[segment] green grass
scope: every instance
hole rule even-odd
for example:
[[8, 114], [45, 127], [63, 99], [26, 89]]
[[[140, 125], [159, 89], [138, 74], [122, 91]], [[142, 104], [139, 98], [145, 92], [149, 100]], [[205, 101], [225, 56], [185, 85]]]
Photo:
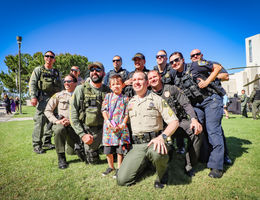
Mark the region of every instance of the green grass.
[[58, 169], [56, 152], [53, 150], [41, 155], [37, 155], [32, 151], [31, 138], [33, 127], [33, 121], [21, 121], [0, 123], [0, 199], [70, 199], [222, 199], [260, 199], [260, 144], [260, 121], [249, 118], [245, 119], [232, 114], [230, 119], [222, 119], [231, 159], [235, 162], [231, 167], [225, 167], [225, 173], [221, 179], [212, 179], [208, 177], [209, 169], [205, 168], [205, 164], [199, 164], [196, 168], [196, 176], [191, 179], [186, 176], [183, 171], [184, 161], [183, 156], [174, 154], [174, 158], [170, 164], [171, 169], [170, 174], [170, 184], [162, 190], [157, 190], [153, 188], [153, 183], [155, 179], [155, 175], [151, 173], [147, 177], [131, 187], [123, 187], [117, 186], [116, 182], [111, 175], [102, 178], [101, 173], [108, 167], [104, 155], [101, 156], [104, 164], [94, 165], [86, 165], [78, 160], [77, 156], [67, 156], [67, 159], [70, 163], [69, 168], [65, 170]]
[[31, 117], [33, 117], [35, 113], [36, 109], [35, 107], [31, 106], [22, 106], [22, 114], [19, 113], [19, 111], [16, 112], [13, 117], [16, 118]]

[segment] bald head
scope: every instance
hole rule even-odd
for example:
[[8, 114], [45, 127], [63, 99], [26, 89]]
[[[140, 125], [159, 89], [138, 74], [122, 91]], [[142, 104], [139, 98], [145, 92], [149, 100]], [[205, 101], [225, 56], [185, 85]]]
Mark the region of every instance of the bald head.
[[190, 54], [191, 61], [194, 62], [198, 61], [203, 59], [203, 55], [199, 49], [193, 49]]

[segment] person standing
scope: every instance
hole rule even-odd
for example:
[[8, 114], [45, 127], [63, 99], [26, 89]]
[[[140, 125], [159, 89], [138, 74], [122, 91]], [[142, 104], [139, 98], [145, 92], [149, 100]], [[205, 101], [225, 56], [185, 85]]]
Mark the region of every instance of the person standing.
[[[66, 141], [70, 148], [74, 149], [79, 156], [81, 160], [85, 160], [85, 155], [84, 151], [83, 146], [79, 145], [81, 141], [79, 137], [72, 128], [70, 124], [69, 117], [69, 102], [72, 95], [77, 84], [77, 78], [72, 74], [68, 74], [64, 79], [64, 87], [65, 89], [60, 92], [56, 93], [51, 97], [46, 106], [44, 113], [47, 118], [49, 122], [53, 124], [52, 129], [54, 133], [55, 148], [57, 153], [58, 159], [58, 167], [61, 169], [67, 169], [68, 165], [65, 154], [65, 147]], [[57, 108], [58, 115], [55, 114]], [[78, 146], [80, 148], [74, 148]]]
[[[141, 71], [133, 73], [132, 80], [133, 88], [136, 94], [130, 101], [128, 105], [129, 114], [133, 135], [133, 139], [134, 143], [133, 147], [125, 157], [118, 172], [117, 181], [118, 185], [123, 186], [128, 186], [134, 184], [137, 180], [138, 176], [142, 175], [146, 167], [150, 165], [154, 165], [156, 169], [157, 178], [154, 184], [154, 188], [163, 188], [164, 186], [162, 179], [167, 167], [168, 159], [169, 159], [166, 141], [175, 131], [179, 127], [178, 119], [167, 103], [159, 96], [147, 90], [148, 84], [148, 79], [146, 74]], [[167, 127], [163, 130], [163, 120], [167, 123]]]
[[201, 138], [202, 127], [198, 120], [193, 108], [190, 103], [187, 97], [183, 93], [180, 89], [173, 85], [167, 84], [163, 84], [160, 76], [158, 71], [153, 70], [148, 73], [148, 78], [149, 84], [152, 88], [152, 91], [156, 94], [162, 97], [168, 104], [177, 116], [179, 120], [179, 126], [174, 135], [180, 135], [181, 138], [187, 137], [188, 141], [186, 157], [185, 162], [185, 172], [189, 177], [195, 176], [195, 172], [194, 172], [193, 168], [197, 163], [200, 154]]
[[6, 114], [12, 114], [11, 109], [11, 103], [9, 98], [7, 94], [5, 94], [4, 97], [4, 101], [6, 110]]
[[79, 136], [84, 143], [85, 150], [87, 162], [91, 164], [97, 164], [100, 159], [98, 150], [102, 140], [103, 116], [102, 118], [101, 106], [106, 94], [111, 90], [102, 83], [103, 78], [105, 75], [104, 67], [102, 63], [98, 62], [95, 62], [87, 66], [90, 71], [90, 79], [87, 79], [83, 85], [79, 85], [75, 90], [73, 95], [72, 95], [70, 107], [70, 121], [71, 125], [75, 131]]
[[109, 87], [110, 79], [110, 78], [115, 75], [119, 75], [123, 78], [122, 79], [124, 83], [127, 79], [129, 72], [125, 69], [122, 68], [122, 60], [121, 56], [117, 55], [115, 55], [112, 60], [114, 69], [109, 71], [105, 76], [104, 79], [103, 83]]
[[105, 98], [102, 104], [102, 112], [104, 120], [103, 135], [104, 154], [106, 154], [109, 167], [108, 167], [106, 171], [101, 174], [105, 176], [115, 170], [114, 165], [114, 159], [113, 154], [117, 153], [117, 157], [118, 167], [114, 176], [112, 177], [116, 178], [118, 169], [120, 168], [123, 159], [123, 155], [129, 150], [128, 148], [130, 144], [130, 139], [128, 127], [126, 125], [128, 118], [128, 111], [127, 107], [128, 103], [128, 98], [122, 94], [123, 86], [123, 81], [121, 75], [115, 75], [110, 78], [110, 88], [113, 92], [106, 94]]
[[19, 98], [17, 96], [15, 99], [15, 105], [16, 111], [19, 111]]
[[220, 65], [216, 64], [199, 61], [188, 64], [185, 63], [182, 53], [178, 52], [175, 52], [171, 54], [169, 59], [173, 69], [177, 71], [175, 79], [175, 85], [184, 91], [184, 93], [189, 99], [196, 113], [200, 123], [204, 125], [208, 134], [209, 143], [212, 147], [207, 164], [207, 167], [211, 169], [208, 177], [215, 178], [221, 178], [223, 174], [224, 154], [224, 138], [222, 129], [221, 122], [223, 115], [223, 101], [222, 97], [218, 93], [216, 87], [212, 86], [213, 82], [220, 71], [222, 67]]
[[260, 90], [258, 86], [254, 86], [254, 89], [250, 96], [250, 101], [252, 104], [252, 116], [255, 121], [257, 118], [256, 113], [257, 115], [257, 111], [258, 113], [260, 109]]
[[126, 81], [125, 82], [126, 87], [125, 87], [124, 91], [126, 95], [130, 98], [132, 98], [135, 94], [135, 93], [132, 86], [132, 77], [134, 73], [138, 71], [142, 71], [146, 73], [146, 74], [150, 71], [145, 67], [146, 59], [145, 61], [145, 56], [141, 53], [136, 53], [132, 59], [134, 61], [135, 69], [135, 70], [129, 73]]
[[248, 118], [246, 117], [248, 117], [247, 112], [247, 103], [248, 99], [246, 93], [245, 95], [245, 91], [244, 88], [241, 92], [241, 98], [240, 96], [241, 106], [241, 111], [242, 117]]
[[61, 91], [62, 85], [60, 75], [58, 70], [53, 68], [53, 65], [55, 61], [55, 54], [51, 51], [47, 51], [44, 55], [44, 59], [45, 63], [43, 66], [39, 66], [34, 69], [30, 78], [29, 87], [29, 93], [31, 97], [31, 102], [32, 106], [36, 106], [36, 112], [34, 118], [34, 128], [32, 136], [33, 149], [35, 153], [40, 154], [45, 153], [45, 151], [42, 147], [49, 149], [52, 149], [56, 147], [51, 143], [51, 138], [52, 134], [51, 130], [47, 130], [46, 125], [48, 121], [44, 113], [45, 108], [50, 97], [57, 92]]
[[80, 70], [78, 66], [72, 66], [70, 72], [72, 74], [77, 78], [77, 85], [83, 84], [84, 82], [84, 80], [79, 76], [80, 74]]
[[[229, 79], [229, 75], [227, 71], [222, 67], [215, 80], [214, 79], [214, 84], [216, 88], [220, 91], [217, 93], [222, 94], [219, 96], [223, 96], [224, 112], [226, 116], [226, 118], [229, 118], [226, 103], [226, 97], [227, 99], [226, 93], [224, 89], [221, 85], [221, 82], [224, 81], [228, 81]], [[190, 58], [192, 62], [197, 62], [206, 63], [211, 65], [215, 64], [220, 65], [220, 64], [214, 61], [208, 61], [203, 58], [203, 55], [199, 49], [193, 49], [190, 54]], [[210, 147], [206, 138], [207, 134], [206, 131], [204, 131], [202, 147], [203, 151], [201, 151], [201, 160], [207, 160], [208, 154], [205, 152], [204, 151]], [[224, 140], [224, 149], [225, 147], [224, 156], [224, 164], [230, 165], [232, 164], [232, 160], [229, 157], [229, 155], [223, 128], [222, 127], [222, 131]]]

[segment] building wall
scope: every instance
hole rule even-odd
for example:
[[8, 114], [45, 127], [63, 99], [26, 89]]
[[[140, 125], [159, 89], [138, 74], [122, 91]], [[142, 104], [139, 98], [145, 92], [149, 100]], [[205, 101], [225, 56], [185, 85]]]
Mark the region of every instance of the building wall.
[[244, 70], [229, 76], [229, 81], [223, 82], [222, 85], [223, 87], [226, 91], [229, 97], [234, 97], [232, 96], [236, 93], [241, 96], [241, 90], [244, 89], [247, 95], [250, 95], [253, 90], [254, 86], [256, 85], [260, 86], [260, 80], [257, 81], [247, 86], [243, 87], [243, 85], [247, 84], [255, 79], [260, 76], [260, 38], [260, 34], [258, 34], [251, 37], [245, 39], [246, 53], [246, 61], [247, 67], [250, 66], [259, 66], [259, 67], [253, 68], [247, 68]]

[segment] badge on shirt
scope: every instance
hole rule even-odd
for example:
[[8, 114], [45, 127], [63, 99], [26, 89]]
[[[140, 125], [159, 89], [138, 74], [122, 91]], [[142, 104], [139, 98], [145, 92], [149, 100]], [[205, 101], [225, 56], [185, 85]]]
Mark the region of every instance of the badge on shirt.
[[170, 95], [170, 92], [169, 91], [165, 91], [164, 94], [164, 95], [167, 99]]
[[149, 110], [153, 109], [155, 107], [153, 102], [150, 102], [149, 106], [148, 107]]
[[167, 78], [170, 76], [169, 73], [166, 73], [165, 76]]

